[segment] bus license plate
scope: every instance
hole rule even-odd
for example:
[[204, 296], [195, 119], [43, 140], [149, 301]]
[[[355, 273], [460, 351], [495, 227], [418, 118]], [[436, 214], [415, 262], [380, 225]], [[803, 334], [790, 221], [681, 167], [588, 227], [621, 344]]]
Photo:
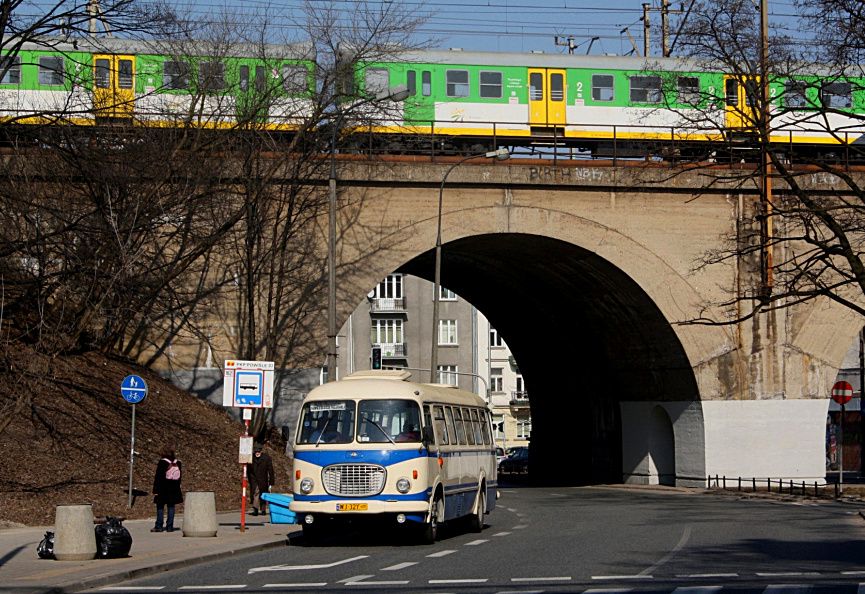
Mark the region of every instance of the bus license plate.
[[367, 511], [368, 507], [368, 503], [345, 503], [343, 504], [337, 504], [336, 509], [338, 511]]

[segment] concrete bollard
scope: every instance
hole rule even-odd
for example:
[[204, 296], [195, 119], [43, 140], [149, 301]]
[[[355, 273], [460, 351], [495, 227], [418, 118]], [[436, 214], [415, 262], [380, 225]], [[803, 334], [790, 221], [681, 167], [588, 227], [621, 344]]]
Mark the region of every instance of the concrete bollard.
[[97, 551], [94, 526], [94, 518], [91, 504], [62, 504], [56, 506], [54, 553], [56, 559], [62, 561], [73, 561], [90, 560], [95, 558]]
[[215, 495], [213, 491], [188, 491], [185, 498], [182, 530], [184, 537], [216, 537], [218, 525], [217, 525], [215, 505]]

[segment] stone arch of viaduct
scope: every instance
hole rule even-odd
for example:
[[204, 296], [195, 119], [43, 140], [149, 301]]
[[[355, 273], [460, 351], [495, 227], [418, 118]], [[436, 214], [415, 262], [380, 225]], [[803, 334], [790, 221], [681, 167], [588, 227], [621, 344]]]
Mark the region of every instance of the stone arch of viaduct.
[[[561, 482], [587, 483], [600, 481], [705, 485], [707, 475], [823, 480], [825, 467], [824, 436], [829, 389], [858, 328], [847, 311], [828, 302], [817, 302], [732, 325], [692, 324], [697, 317], [721, 321], [728, 313], [712, 305], [730, 297], [730, 292], [753, 281], [742, 265], [718, 265], [694, 271], [696, 261], [753, 212], [756, 195], [718, 188], [707, 192], [709, 171], [685, 173], [670, 179], [667, 169], [557, 166], [466, 163], [452, 171], [444, 192], [442, 283], [479, 308], [506, 339], [518, 361], [531, 398], [533, 472]], [[346, 164], [340, 169], [341, 197], [347, 205], [340, 215], [340, 259], [339, 284], [340, 324], [382, 277], [397, 270], [432, 280], [439, 186], [447, 164]]]

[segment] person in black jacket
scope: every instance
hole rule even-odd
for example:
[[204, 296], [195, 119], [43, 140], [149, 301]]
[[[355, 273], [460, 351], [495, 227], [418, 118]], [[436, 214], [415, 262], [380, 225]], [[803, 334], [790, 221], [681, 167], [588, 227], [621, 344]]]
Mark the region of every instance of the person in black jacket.
[[[157, 514], [155, 526], [150, 532], [171, 532], [175, 531], [174, 525], [175, 505], [183, 502], [181, 487], [181, 463], [176, 458], [174, 450], [170, 448], [164, 448], [161, 453], [162, 457], [157, 464], [153, 487], [154, 500], [157, 510]], [[169, 510], [165, 518], [165, 506]], [[165, 526], [163, 529], [163, 521], [165, 521]]]
[[257, 517], [260, 509], [262, 513], [266, 514], [266, 502], [261, 499], [261, 494], [269, 492], [275, 481], [275, 475], [271, 457], [262, 451], [262, 447], [259, 443], [254, 446], [254, 454], [253, 463], [248, 465], [247, 470], [249, 481], [249, 500], [253, 507], [253, 515]]

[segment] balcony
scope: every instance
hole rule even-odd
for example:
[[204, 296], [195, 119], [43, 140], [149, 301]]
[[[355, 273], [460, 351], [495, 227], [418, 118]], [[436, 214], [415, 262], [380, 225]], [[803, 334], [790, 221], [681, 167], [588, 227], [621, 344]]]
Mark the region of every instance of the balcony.
[[525, 407], [529, 406], [529, 400], [528, 395], [526, 391], [511, 391], [511, 398], [509, 404], [513, 407]]
[[406, 300], [404, 296], [400, 298], [371, 298], [371, 312], [404, 312], [406, 309]]
[[407, 355], [406, 343], [373, 343], [372, 346], [381, 348], [382, 358], [405, 358]]

